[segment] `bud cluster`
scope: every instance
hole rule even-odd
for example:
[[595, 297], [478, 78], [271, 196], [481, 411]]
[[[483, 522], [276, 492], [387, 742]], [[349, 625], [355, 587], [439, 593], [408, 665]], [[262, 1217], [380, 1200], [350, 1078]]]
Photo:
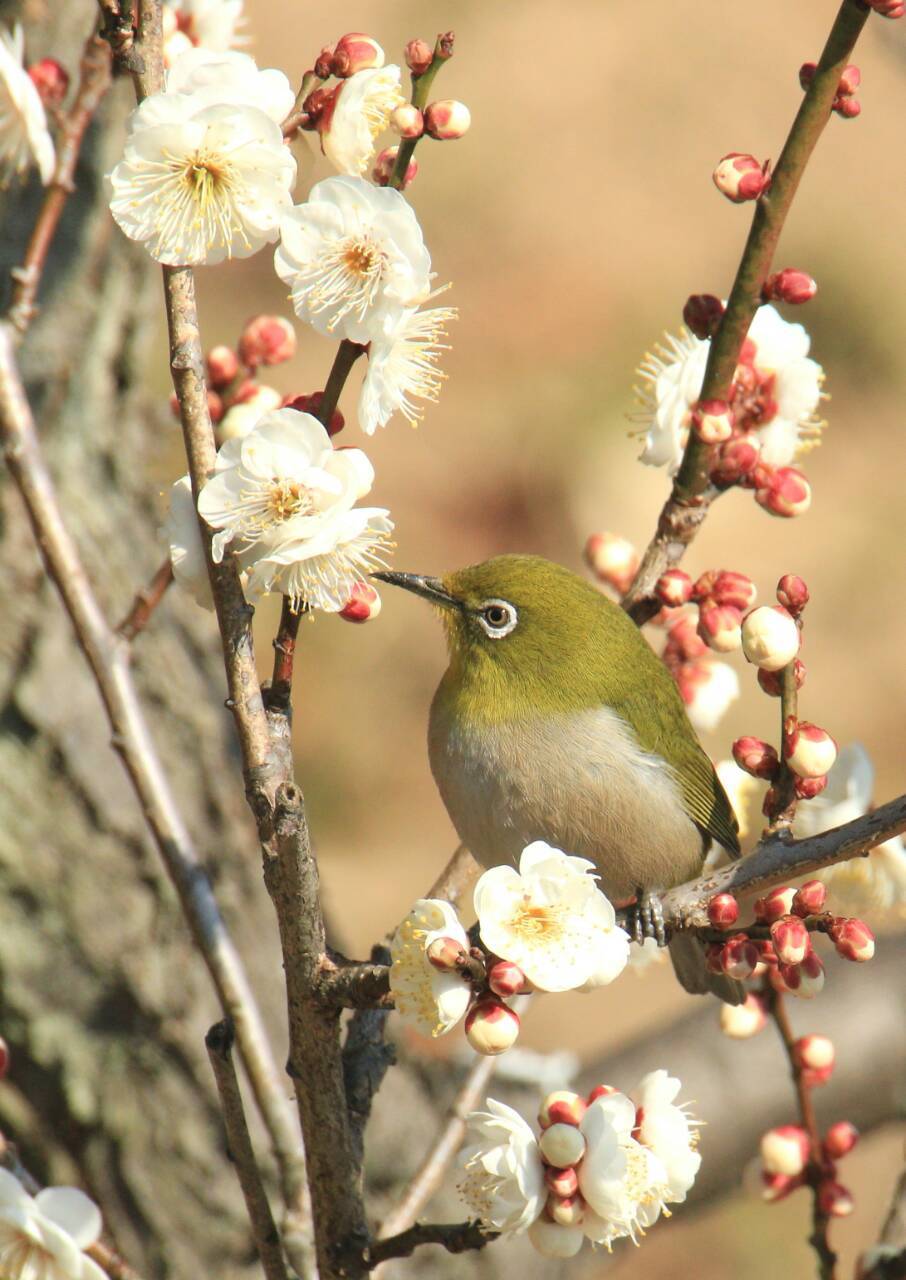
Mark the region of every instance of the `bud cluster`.
[[[832, 110], [843, 118], [854, 118], [861, 113], [861, 104], [855, 96], [861, 81], [861, 73], [857, 66], [850, 64], [844, 68], [832, 105]], [[807, 62], [800, 67], [799, 78], [801, 87], [806, 90], [813, 79], [817, 69], [817, 63]], [[903, 10], [903, 4], [898, 0], [896, 6]]]
[[540, 1131], [539, 1148], [545, 1168], [544, 1175], [548, 1196], [542, 1219], [564, 1226], [579, 1226], [583, 1220], [587, 1206], [579, 1190], [577, 1167], [585, 1154], [586, 1140], [579, 1127], [587, 1109], [597, 1097], [616, 1092], [612, 1087], [602, 1085], [593, 1089], [587, 1098], [568, 1090], [553, 1091], [544, 1098], [539, 1109], [538, 1120]]
[[639, 567], [640, 558], [633, 544], [618, 534], [605, 531], [588, 536], [583, 552], [585, 561], [598, 580], [621, 595], [629, 589]]

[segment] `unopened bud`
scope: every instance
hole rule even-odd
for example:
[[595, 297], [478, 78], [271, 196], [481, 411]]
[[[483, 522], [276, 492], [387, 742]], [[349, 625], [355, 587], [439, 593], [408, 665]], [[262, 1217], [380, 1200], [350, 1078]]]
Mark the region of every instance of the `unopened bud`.
[[[332, 74], [332, 66], [334, 50], [334, 45], [324, 46], [315, 62], [313, 70], [315, 74], [319, 79], [324, 80], [329, 79]], [[307, 111], [307, 102], [304, 107]]]
[[746, 153], [729, 153], [720, 160], [712, 175], [715, 185], [731, 202], [738, 203], [758, 198], [770, 184], [768, 168], [751, 155]]
[[224, 417], [226, 412], [223, 399], [216, 391], [208, 390], [207, 395], [208, 411], [212, 422], [215, 426], [220, 423]]
[[875, 941], [874, 934], [865, 922], [857, 918], [841, 918], [834, 921], [829, 931], [829, 935], [841, 957], [857, 962], [864, 962], [873, 958], [875, 951]]
[[847, 1120], [836, 1122], [827, 1129], [822, 1144], [824, 1154], [830, 1159], [835, 1160], [847, 1155], [858, 1143], [859, 1133], [855, 1126]]
[[578, 1178], [575, 1168], [569, 1166], [565, 1168], [558, 1168], [551, 1166], [546, 1166], [544, 1172], [544, 1178], [547, 1186], [553, 1194], [563, 1198], [575, 1195], [578, 1189]]
[[800, 917], [796, 915], [788, 915], [771, 924], [770, 931], [775, 951], [781, 964], [790, 965], [800, 965], [811, 950], [811, 942], [808, 930]]
[[817, 64], [814, 62], [806, 62], [799, 68], [799, 81], [802, 88], [806, 90], [811, 83], [817, 70]]
[[725, 310], [723, 302], [714, 295], [702, 294], [704, 295], [691, 295], [687, 300], [682, 313], [684, 323], [694, 336], [702, 340], [710, 339], [717, 330]]
[[6, 1077], [9, 1069], [11, 1058], [10, 1051], [7, 1042], [0, 1036], [0, 1080]]
[[857, 98], [848, 96], [843, 96], [835, 99], [832, 110], [842, 118], [847, 119], [851, 119], [855, 118], [861, 114], [862, 107], [861, 103]]
[[575, 1226], [582, 1222], [585, 1210], [585, 1200], [579, 1195], [564, 1197], [552, 1195], [548, 1199], [546, 1209], [548, 1215], [554, 1223], [564, 1226]]
[[793, 268], [786, 268], [767, 277], [762, 292], [762, 297], [765, 302], [778, 301], [793, 305], [803, 304], [811, 300], [817, 292], [817, 284], [813, 278], [806, 273]]
[[468, 955], [467, 951], [459, 941], [449, 936], [443, 936], [433, 940], [426, 949], [425, 954], [430, 964], [436, 969], [446, 972], [454, 972]]
[[902, 3], [902, 0], [867, 0], [870, 7], [882, 17], [890, 19], [896, 19], [902, 17], [906, 11], [906, 4]]
[[721, 400], [707, 400], [698, 402], [692, 412], [691, 419], [692, 429], [701, 441], [707, 444], [716, 444], [725, 442], [733, 435], [734, 415], [728, 404]]
[[381, 599], [378, 593], [370, 584], [363, 582], [358, 582], [354, 585], [352, 593], [344, 606], [339, 612], [338, 616], [349, 622], [358, 623], [363, 623], [373, 620], [378, 617], [381, 611]]
[[[759, 669], [757, 675], [758, 682], [763, 691], [771, 697], [780, 697], [782, 693], [781, 677], [779, 672]], [[805, 681], [806, 670], [804, 664], [800, 659], [796, 657], [794, 665], [794, 670], [796, 689], [801, 689]]]
[[754, 604], [757, 597], [757, 589], [751, 579], [745, 574], [730, 570], [722, 570], [715, 577], [711, 586], [710, 594], [719, 604], [730, 606], [743, 611], [750, 609]]
[[741, 632], [742, 649], [748, 662], [768, 671], [779, 671], [795, 658], [798, 652], [801, 640], [799, 629], [791, 614], [780, 606], [760, 606], [751, 611], [742, 621]]
[[755, 497], [758, 504], [771, 514], [783, 518], [792, 518], [806, 513], [811, 505], [811, 488], [807, 479], [798, 469], [791, 467], [782, 467], [775, 470], [766, 485], [755, 490]]
[[827, 775], [817, 777], [805, 778], [797, 776], [794, 779], [794, 787], [797, 798], [804, 800], [811, 800], [825, 790], [828, 784], [828, 779]]
[[639, 565], [639, 555], [631, 542], [621, 536], [607, 532], [592, 534], [586, 542], [584, 550], [585, 560], [599, 580], [611, 586], [618, 592], [622, 594], [628, 589], [632, 582]]
[[776, 592], [778, 602], [796, 617], [800, 614], [809, 600], [809, 592], [805, 581], [796, 574], [786, 574], [778, 582]]
[[716, 461], [711, 470], [711, 478], [716, 485], [724, 487], [739, 483], [751, 474], [759, 460], [759, 448], [756, 442], [744, 437], [738, 437], [725, 442], [719, 449]]
[[755, 902], [753, 910], [757, 920], [769, 924], [790, 914], [796, 890], [791, 887], [776, 887], [767, 894]]
[[[321, 421], [321, 410], [323, 403], [324, 391], [318, 391], [313, 393], [295, 396], [284, 401], [284, 407], [292, 408], [298, 411], [307, 413]], [[345, 427], [345, 418], [338, 408], [333, 410], [329, 423], [323, 424], [329, 436], [334, 437]]]
[[381, 47], [373, 37], [360, 33], [350, 33], [343, 36], [336, 44], [330, 66], [332, 74], [339, 78], [347, 78], [359, 71], [384, 67], [385, 56]]
[[585, 1138], [579, 1128], [573, 1124], [553, 1123], [541, 1133], [538, 1143], [543, 1160], [548, 1164], [558, 1168], [573, 1166], [581, 1160], [586, 1148]]
[[390, 126], [400, 137], [409, 139], [421, 137], [425, 129], [423, 113], [412, 104], [402, 104], [393, 111], [390, 117]]
[[802, 1178], [778, 1173], [770, 1173], [764, 1170], [761, 1177], [761, 1195], [763, 1200], [769, 1203], [775, 1203], [783, 1199], [796, 1189], [803, 1184]]
[[488, 971], [488, 985], [495, 994], [506, 999], [521, 993], [526, 989], [526, 977], [522, 970], [511, 961], [501, 960], [494, 963]]
[[743, 1004], [735, 1006], [721, 1003], [720, 1014], [720, 1026], [722, 1033], [731, 1038], [740, 1039], [750, 1038], [763, 1029], [767, 1021], [763, 1000], [757, 995], [750, 993]]
[[690, 576], [680, 569], [674, 568], [665, 571], [658, 580], [655, 589], [655, 594], [662, 604], [669, 607], [679, 607], [690, 600], [692, 592], [692, 581]]
[[827, 1071], [833, 1068], [835, 1061], [835, 1052], [833, 1043], [828, 1037], [818, 1034], [812, 1034], [799, 1038], [793, 1045], [793, 1055], [796, 1065], [802, 1069], [817, 1071]]
[[809, 1160], [810, 1146], [808, 1135], [801, 1127], [793, 1125], [784, 1125], [767, 1131], [761, 1138], [760, 1151], [763, 1166], [767, 1172], [782, 1174], [793, 1177], [803, 1172]]
[[861, 73], [859, 67], [854, 64], [848, 64], [841, 75], [838, 85], [837, 94], [844, 96], [849, 96], [855, 93], [858, 89], [861, 83]]
[[[383, 150], [377, 155], [372, 174], [373, 179], [378, 186], [387, 186], [392, 178], [399, 151], [399, 146], [392, 146]], [[406, 189], [416, 177], [418, 172], [418, 161], [413, 157], [409, 162], [402, 184], [402, 189]]]
[[296, 335], [292, 324], [285, 317], [269, 315], [259, 315], [250, 320], [243, 329], [239, 342], [239, 355], [245, 365], [253, 369], [261, 365], [276, 365], [292, 358], [296, 351]]
[[413, 76], [420, 76], [429, 68], [433, 59], [433, 50], [425, 41], [418, 39], [413, 39], [405, 46], [405, 61]]
[[724, 892], [716, 895], [709, 900], [707, 910], [709, 921], [715, 928], [723, 929], [732, 928], [739, 916], [739, 903], [732, 893]]
[[837, 758], [837, 746], [835, 741], [823, 728], [806, 721], [799, 721], [784, 740], [784, 755], [789, 768], [801, 778], [818, 778], [827, 774]]
[[708, 602], [701, 605], [699, 612], [698, 633], [710, 649], [723, 653], [731, 652], [739, 648], [741, 643], [741, 628], [742, 614], [740, 610], [731, 606]]
[[495, 1056], [502, 1053], [511, 1047], [519, 1036], [520, 1020], [517, 1014], [505, 1004], [495, 999], [484, 999], [475, 1004], [466, 1016], [465, 1029], [467, 1040], [475, 1051], [486, 1056]]
[[424, 114], [424, 122], [425, 132], [431, 137], [437, 140], [455, 140], [464, 136], [471, 124], [471, 117], [468, 107], [462, 102], [450, 99], [433, 102], [426, 107]]
[[738, 934], [727, 941], [723, 946], [720, 953], [721, 969], [724, 974], [736, 980], [743, 981], [751, 977], [758, 962], [758, 951], [754, 943], [744, 934]]
[[853, 1213], [855, 1206], [855, 1201], [850, 1191], [839, 1183], [828, 1179], [819, 1184], [817, 1195], [817, 1204], [820, 1212], [830, 1217], [847, 1217]]
[[[545, 1130], [555, 1124], [579, 1126], [587, 1108], [587, 1102], [574, 1091], [558, 1090], [547, 1095], [543, 1100], [539, 1109], [538, 1120], [540, 1128]], [[568, 1161], [563, 1164], [573, 1163]]]
[[221, 390], [230, 384], [239, 372], [239, 358], [233, 349], [225, 345], [214, 346], [206, 355], [206, 379], [209, 386], [216, 390]]
[[606, 1084], [599, 1084], [592, 1089], [589, 1093], [586, 1100], [589, 1106], [598, 1098], [613, 1095], [619, 1091], [614, 1087]]
[[737, 765], [752, 776], [770, 781], [774, 779], [779, 769], [779, 760], [777, 751], [773, 746], [754, 736], [744, 736], [734, 742], [732, 748], [733, 757]]
[[816, 997], [824, 987], [825, 973], [823, 963], [814, 951], [810, 951], [799, 964], [781, 964], [779, 968], [781, 977], [787, 989], [791, 994], [800, 998], [809, 999]]
[[233, 404], [254, 406], [262, 414], [276, 408], [283, 406], [284, 398], [279, 391], [269, 385], [257, 382], [253, 379], [246, 379], [234, 394], [233, 399]]
[[536, 1219], [528, 1229], [527, 1236], [535, 1251], [545, 1258], [557, 1259], [574, 1257], [581, 1249], [585, 1238], [581, 1226], [564, 1226], [554, 1222], [543, 1215]]
[[64, 67], [54, 58], [46, 57], [29, 66], [27, 73], [35, 86], [44, 106], [51, 109], [59, 107], [67, 93], [70, 81], [70, 77]]
[[686, 663], [706, 655], [708, 651], [706, 646], [697, 633], [695, 623], [689, 618], [684, 617], [676, 620], [669, 628], [667, 642], [667, 649], [679, 659]]
[[720, 975], [723, 975], [722, 958], [723, 944], [719, 943], [710, 943], [705, 946], [705, 964], [709, 972]]
[[792, 912], [803, 918], [820, 913], [824, 910], [827, 894], [827, 887], [822, 881], [814, 879], [805, 883], [797, 890], [792, 903]]

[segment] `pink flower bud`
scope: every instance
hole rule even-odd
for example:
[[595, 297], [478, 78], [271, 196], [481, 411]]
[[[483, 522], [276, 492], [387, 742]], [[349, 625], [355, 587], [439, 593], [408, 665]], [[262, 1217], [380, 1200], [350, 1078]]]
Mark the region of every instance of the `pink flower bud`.
[[407, 66], [414, 76], [420, 76], [429, 68], [433, 59], [433, 50], [425, 41], [418, 39], [412, 39], [405, 47], [405, 58]]
[[585, 560], [599, 580], [611, 586], [621, 594], [626, 591], [631, 584], [639, 565], [639, 556], [633, 545], [626, 539], [610, 532], [602, 532], [591, 535], [585, 544], [584, 553]]
[[748, 662], [768, 671], [779, 671], [796, 657], [801, 641], [799, 628], [790, 614], [780, 606], [760, 606], [749, 612], [742, 621], [741, 634], [742, 649]]
[[209, 386], [217, 391], [226, 387], [232, 382], [239, 372], [239, 358], [233, 349], [224, 345], [214, 346], [206, 355], [206, 378]]
[[762, 1199], [769, 1203], [774, 1203], [783, 1199], [793, 1191], [803, 1184], [802, 1178], [776, 1173], [762, 1172]]
[[557, 1259], [574, 1257], [581, 1249], [585, 1239], [582, 1226], [563, 1226], [550, 1220], [543, 1212], [529, 1227], [527, 1237], [534, 1250], [544, 1258]]
[[720, 955], [721, 969], [724, 974], [737, 980], [743, 981], [751, 977], [758, 962], [758, 950], [753, 942], [748, 938], [746, 934], [740, 933], [731, 938], [723, 945]]
[[829, 1179], [821, 1182], [818, 1188], [817, 1201], [820, 1212], [830, 1217], [847, 1217], [854, 1211], [855, 1201], [849, 1190], [835, 1181]]
[[655, 592], [660, 602], [669, 607], [679, 607], [690, 600], [692, 592], [692, 580], [688, 574], [676, 567], [665, 571], [658, 580], [655, 588]]
[[802, 578], [794, 574], [786, 574], [778, 582], [776, 590], [777, 601], [792, 614], [797, 617], [802, 611], [810, 598], [807, 586]]
[[[757, 675], [758, 682], [763, 691], [771, 697], [780, 697], [782, 691], [780, 673], [759, 668]], [[797, 691], [804, 686], [806, 671], [804, 664], [800, 659], [795, 658], [794, 671]]]
[[[384, 186], [388, 185], [392, 176], [399, 150], [399, 146], [392, 146], [381, 151], [377, 156], [372, 174], [373, 179], [377, 185]], [[408, 164], [402, 186], [403, 190], [407, 188], [414, 180], [418, 172], [418, 161], [413, 157]]]
[[835, 741], [825, 730], [807, 721], [799, 721], [784, 742], [784, 755], [789, 768], [802, 778], [818, 778], [827, 774], [835, 762], [837, 755], [837, 746]]
[[573, 1124], [554, 1123], [542, 1132], [538, 1143], [542, 1158], [546, 1164], [559, 1168], [573, 1166], [579, 1162], [584, 1154], [586, 1145], [585, 1139], [579, 1128]]
[[458, 968], [461, 961], [467, 957], [468, 953], [461, 943], [452, 937], [444, 936], [433, 940], [426, 950], [425, 955], [431, 965], [440, 971], [453, 972]]
[[804, 778], [796, 776], [794, 780], [795, 793], [799, 799], [808, 800], [813, 799], [827, 787], [828, 783], [827, 774], [814, 778]]
[[766, 189], [770, 182], [768, 165], [760, 162], [752, 155], [745, 153], [729, 153], [720, 160], [712, 175], [715, 185], [731, 202], [738, 203], [758, 198]]
[[688, 662], [707, 655], [708, 649], [697, 633], [695, 623], [689, 618], [679, 618], [669, 628], [665, 657], [675, 656], [679, 661]]
[[464, 136], [471, 124], [471, 115], [466, 105], [460, 101], [449, 99], [430, 103], [426, 108], [424, 114], [424, 122], [425, 132], [435, 140], [455, 140]]
[[831, 1125], [826, 1132], [822, 1145], [823, 1151], [826, 1157], [832, 1160], [840, 1159], [849, 1153], [857, 1144], [859, 1137], [859, 1132], [853, 1124], [843, 1119]]
[[824, 910], [827, 894], [827, 887], [822, 881], [814, 879], [805, 883], [797, 890], [792, 903], [792, 912], [803, 918], [820, 913]]
[[[549, 1094], [543, 1099], [539, 1111], [538, 1120], [540, 1128], [545, 1130], [555, 1124], [579, 1126], [587, 1108], [587, 1103], [581, 1096], [574, 1092], [566, 1090], [558, 1090]], [[568, 1160], [565, 1164], [573, 1163]]]
[[749, 993], [744, 1004], [736, 1006], [721, 1003], [720, 1014], [720, 1027], [722, 1032], [730, 1038], [745, 1039], [752, 1037], [764, 1028], [767, 1020], [763, 1000], [757, 995]]
[[370, 584], [363, 582], [357, 582], [347, 602], [339, 612], [338, 616], [349, 622], [358, 623], [364, 623], [376, 619], [381, 611], [381, 599], [378, 593]]
[[838, 86], [838, 94], [844, 96], [849, 96], [855, 93], [858, 89], [861, 83], [861, 73], [859, 68], [854, 64], [847, 65], [842, 74]]
[[578, 1178], [575, 1168], [569, 1166], [565, 1168], [558, 1168], [551, 1166], [546, 1166], [544, 1172], [544, 1176], [546, 1185], [554, 1195], [565, 1198], [575, 1195], [578, 1189]]
[[296, 336], [292, 323], [280, 316], [258, 315], [246, 323], [239, 340], [239, 355], [244, 364], [253, 369], [261, 365], [276, 365], [292, 358], [296, 350]]
[[332, 74], [339, 78], [347, 78], [359, 71], [384, 67], [385, 57], [382, 48], [373, 37], [360, 33], [350, 33], [343, 36], [336, 44], [330, 65]]
[[502, 960], [494, 963], [488, 972], [488, 985], [495, 994], [503, 998], [509, 998], [522, 992], [526, 989], [526, 979], [524, 974], [518, 966], [509, 961]]
[[721, 605], [731, 606], [739, 610], [744, 611], [751, 608], [757, 596], [757, 590], [751, 579], [746, 575], [736, 571], [722, 570], [716, 576], [713, 581], [710, 594]]
[[478, 1001], [469, 1011], [465, 1020], [465, 1031], [468, 1042], [476, 1052], [488, 1056], [495, 1056], [502, 1053], [511, 1047], [519, 1036], [520, 1020], [517, 1014], [505, 1004], [496, 999], [489, 999]]
[[721, 446], [716, 461], [711, 470], [711, 478], [716, 485], [724, 487], [739, 483], [753, 471], [759, 458], [759, 448], [756, 442], [744, 437], [738, 437], [728, 441]]
[[778, 301], [794, 305], [799, 305], [810, 301], [817, 293], [817, 282], [806, 273], [793, 268], [786, 268], [767, 277], [763, 287], [762, 296], [765, 301]]
[[826, 1071], [832, 1070], [835, 1062], [835, 1052], [833, 1043], [828, 1037], [818, 1034], [810, 1034], [798, 1039], [795, 1043], [793, 1049], [793, 1056], [796, 1064], [801, 1070]]
[[781, 467], [774, 472], [768, 484], [755, 490], [756, 501], [771, 514], [779, 517], [790, 518], [804, 514], [811, 506], [811, 490], [808, 480], [800, 471], [792, 467]]
[[548, 1198], [546, 1209], [548, 1215], [552, 1221], [563, 1226], [575, 1226], [582, 1222], [585, 1210], [585, 1202], [581, 1195], [576, 1195], [565, 1197], [552, 1195]]
[[707, 969], [714, 974], [723, 974], [722, 960], [723, 944], [717, 943], [711, 943], [706, 945], [705, 950], [705, 961]]
[[[323, 391], [318, 391], [313, 393], [300, 395], [286, 399], [283, 403], [283, 407], [288, 407], [315, 417], [320, 421], [320, 414], [323, 401]], [[329, 436], [334, 437], [345, 427], [345, 418], [339, 410], [335, 409], [331, 415], [330, 421], [325, 427]]]
[[794, 1177], [803, 1172], [809, 1160], [810, 1146], [808, 1135], [801, 1127], [793, 1125], [784, 1125], [767, 1131], [761, 1138], [760, 1149], [761, 1157], [764, 1168], [767, 1172]]
[[799, 74], [799, 78], [800, 84], [803, 89], [807, 89], [814, 77], [817, 67], [816, 62], [806, 62], [800, 67]]
[[208, 410], [212, 423], [216, 425], [223, 419], [225, 412], [225, 406], [222, 398], [216, 391], [210, 390], [207, 393]]
[[757, 920], [769, 924], [790, 914], [796, 890], [791, 887], [775, 887], [767, 894], [755, 902], [753, 910]]
[[712, 337], [718, 328], [725, 309], [723, 302], [714, 295], [702, 294], [704, 295], [691, 295], [684, 306], [682, 315], [684, 323], [694, 336], [702, 340], [706, 340]]
[[822, 962], [814, 951], [810, 951], [800, 964], [781, 964], [778, 970], [787, 990], [793, 995], [800, 998], [809, 999], [816, 997], [823, 988], [825, 981], [825, 970]]
[[393, 111], [390, 118], [390, 126], [400, 137], [408, 139], [421, 137], [425, 129], [423, 113], [412, 104], [402, 104]]
[[619, 1091], [615, 1087], [604, 1084], [600, 1084], [592, 1089], [587, 1097], [587, 1102], [589, 1106], [599, 1097], [609, 1096]]
[[906, 4], [902, 3], [902, 0], [866, 0], [871, 8], [881, 16], [890, 19], [896, 19], [902, 17], [906, 9]]
[[6, 1077], [9, 1069], [11, 1058], [10, 1051], [7, 1042], [0, 1036], [0, 1080]]
[[717, 444], [729, 440], [733, 433], [734, 416], [732, 411], [725, 401], [717, 400], [699, 401], [692, 412], [691, 419], [692, 429], [701, 441], [707, 444]]
[[829, 931], [829, 935], [841, 957], [857, 962], [864, 962], [873, 958], [875, 951], [875, 941], [874, 934], [865, 922], [860, 919], [839, 917], [834, 922]]
[[783, 965], [800, 965], [811, 950], [811, 942], [808, 930], [800, 917], [796, 915], [788, 915], [772, 923], [770, 927], [771, 936], [778, 959]]
[[27, 73], [35, 86], [44, 106], [51, 109], [60, 106], [67, 93], [70, 81], [70, 77], [64, 67], [55, 59], [46, 57], [29, 66]]
[[323, 47], [318, 57], [315, 62], [313, 70], [318, 78], [322, 80], [329, 79], [332, 74], [332, 65], [334, 48], [331, 44]]
[[813, 1088], [822, 1086], [828, 1082], [832, 1075], [833, 1067], [820, 1069], [803, 1069], [802, 1076], [804, 1082], [809, 1088]]
[[732, 893], [724, 892], [713, 896], [708, 903], [707, 910], [709, 921], [716, 929], [727, 929], [733, 926], [739, 917], [739, 903]]
[[710, 648], [721, 653], [731, 652], [740, 647], [741, 641], [741, 627], [742, 615], [740, 610], [731, 606], [717, 604], [712, 601], [701, 604], [699, 612], [698, 633]]
[[858, 99], [848, 96], [844, 96], [836, 98], [831, 109], [842, 118], [847, 119], [855, 118], [861, 114], [862, 106]]
[[733, 742], [732, 753], [737, 766], [753, 776], [770, 781], [774, 779], [779, 769], [778, 753], [771, 745], [756, 737], [744, 736]]

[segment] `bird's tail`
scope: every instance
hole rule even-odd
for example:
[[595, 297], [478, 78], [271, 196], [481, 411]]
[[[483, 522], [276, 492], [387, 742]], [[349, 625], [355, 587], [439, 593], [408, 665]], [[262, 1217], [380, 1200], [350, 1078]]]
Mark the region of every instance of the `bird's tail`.
[[712, 993], [726, 1003], [736, 1005], [744, 1003], [746, 996], [745, 988], [741, 983], [724, 975], [712, 973], [706, 966], [703, 944], [692, 934], [679, 932], [673, 935], [669, 944], [669, 952], [677, 978], [685, 990], [694, 994]]

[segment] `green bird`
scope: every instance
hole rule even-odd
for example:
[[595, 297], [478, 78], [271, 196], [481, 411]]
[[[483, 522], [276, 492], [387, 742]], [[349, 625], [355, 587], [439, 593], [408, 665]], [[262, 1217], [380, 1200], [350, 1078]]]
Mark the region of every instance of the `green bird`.
[[[483, 865], [516, 864], [524, 847], [537, 839], [595, 862], [603, 892], [615, 903], [636, 899], [634, 932], [665, 939], [657, 894], [698, 875], [713, 840], [738, 857], [738, 827], [730, 802], [691, 725], [673, 679], [625, 612], [579, 576], [538, 556], [504, 555], [438, 578], [388, 571], [373, 576], [422, 596], [437, 607], [445, 627], [450, 662], [431, 704], [428, 741], [432, 774], [461, 841]], [[742, 985], [706, 969], [703, 946], [691, 935], [676, 934], [669, 948], [680, 983], [690, 992], [713, 992], [732, 1004], [744, 1000]]]

